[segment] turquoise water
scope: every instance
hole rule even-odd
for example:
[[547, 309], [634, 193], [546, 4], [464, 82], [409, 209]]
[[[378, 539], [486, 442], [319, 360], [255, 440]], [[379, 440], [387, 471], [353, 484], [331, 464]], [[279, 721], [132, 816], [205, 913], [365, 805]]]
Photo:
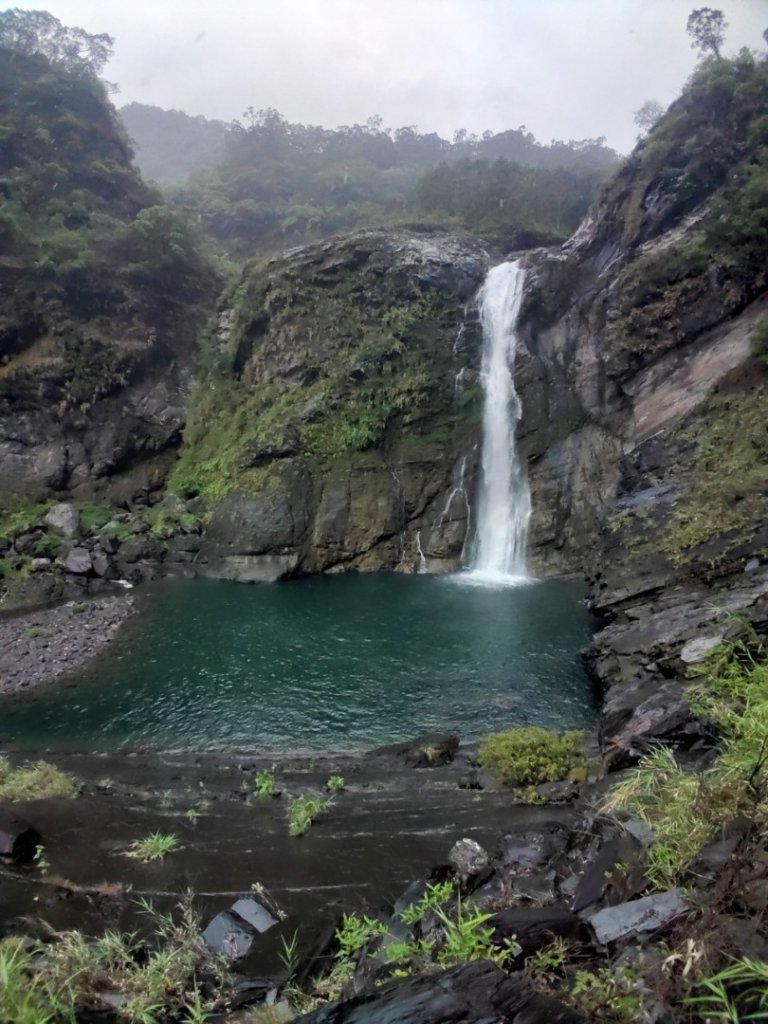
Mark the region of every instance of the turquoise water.
[[351, 574], [256, 586], [210, 581], [167, 580], [143, 595], [144, 614], [131, 620], [122, 639], [74, 679], [4, 702], [0, 714], [0, 744], [28, 748], [103, 750], [116, 748], [225, 747], [241, 749], [356, 748], [406, 738], [427, 730], [455, 730], [465, 739], [520, 724], [578, 728], [594, 721], [597, 704], [578, 655], [596, 626], [583, 604], [584, 587], [574, 582], [552, 581], [501, 589], [459, 585], [447, 577]]

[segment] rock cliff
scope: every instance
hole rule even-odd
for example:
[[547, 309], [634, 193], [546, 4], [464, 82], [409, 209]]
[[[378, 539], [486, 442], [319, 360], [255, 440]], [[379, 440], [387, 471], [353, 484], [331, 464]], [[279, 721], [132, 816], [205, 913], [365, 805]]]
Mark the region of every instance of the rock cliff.
[[116, 503], [161, 487], [184, 423], [186, 393], [200, 329], [221, 285], [188, 226], [143, 183], [132, 163], [132, 153], [102, 84], [94, 75], [42, 57], [0, 48], [0, 111], [5, 129], [0, 146], [0, 236], [3, 250], [0, 259], [0, 510], [13, 498], [46, 499], [56, 494]]
[[271, 579], [287, 574], [345, 569], [452, 570], [458, 566], [465, 536], [475, 466], [480, 404], [477, 371], [480, 335], [473, 299], [490, 261], [478, 241], [441, 233], [370, 232], [292, 250], [279, 258], [250, 266], [224, 312], [205, 358], [209, 367], [192, 398], [184, 449], [169, 484], [181, 496], [201, 499], [211, 511], [197, 565], [201, 572], [244, 580]]
[[698, 736], [684, 698], [697, 662], [730, 627], [725, 614], [740, 612], [759, 624], [766, 619], [766, 480], [768, 476], [766, 373], [762, 347], [767, 323], [768, 178], [765, 121], [759, 117], [768, 99], [768, 66], [744, 53], [734, 61], [719, 61], [701, 68], [682, 97], [607, 186], [582, 228], [561, 251], [531, 254], [528, 294], [522, 311], [518, 387], [524, 407], [521, 446], [528, 456], [533, 495], [532, 558], [544, 571], [580, 569], [592, 579], [595, 608], [611, 620], [588, 654], [593, 674], [607, 690], [603, 718], [603, 747], [619, 762], [633, 758], [660, 736], [691, 742]]

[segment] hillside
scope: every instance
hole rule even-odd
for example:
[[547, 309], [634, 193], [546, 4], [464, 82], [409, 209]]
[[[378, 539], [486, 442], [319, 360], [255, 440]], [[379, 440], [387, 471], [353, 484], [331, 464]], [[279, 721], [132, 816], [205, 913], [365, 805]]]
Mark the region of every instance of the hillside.
[[0, 576], [34, 601], [53, 594], [49, 575], [28, 576], [34, 558], [61, 552], [63, 540], [34, 529], [52, 500], [66, 496], [83, 503], [128, 504], [161, 488], [185, 419], [185, 397], [200, 333], [220, 286], [218, 276], [190, 225], [143, 183], [132, 163], [132, 152], [103, 86], [90, 69], [35, 53], [0, 47], [0, 188], [4, 201], [0, 215], [3, 249], [0, 259], [0, 530], [4, 535]]
[[121, 107], [117, 112], [134, 147], [136, 162], [144, 178], [163, 186], [179, 184], [192, 173], [213, 168], [224, 159], [226, 126], [223, 122], [190, 115], [178, 110], [164, 110], [155, 106], [134, 102]]
[[[277, 110], [250, 110], [226, 129], [222, 162], [215, 168], [198, 172], [171, 193], [175, 205], [194, 217], [232, 258], [243, 258], [354, 230], [419, 222], [498, 236], [508, 245], [525, 246], [563, 239], [577, 227], [603, 178], [616, 166], [617, 156], [601, 139], [543, 145], [523, 128], [477, 137], [459, 131], [452, 142], [411, 127], [389, 130], [375, 116], [365, 124], [330, 129], [288, 122]], [[146, 113], [140, 125], [133, 109], [125, 108], [136, 139], [140, 140], [139, 161], [151, 177], [166, 157], [167, 141], [158, 144]], [[198, 118], [182, 122], [199, 134], [185, 159], [209, 159]], [[170, 139], [178, 133], [177, 119], [167, 125]], [[179, 158], [169, 158], [168, 168]]]

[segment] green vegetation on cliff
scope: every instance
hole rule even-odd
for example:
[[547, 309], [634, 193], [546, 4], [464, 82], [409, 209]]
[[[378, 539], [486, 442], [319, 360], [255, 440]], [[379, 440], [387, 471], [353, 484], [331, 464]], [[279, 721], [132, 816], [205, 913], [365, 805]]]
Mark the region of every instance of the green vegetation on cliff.
[[[603, 214], [603, 227], [618, 233], [636, 255], [619, 277], [619, 309], [611, 327], [612, 345], [618, 354], [629, 352], [635, 363], [663, 348], [694, 338], [704, 325], [732, 316], [768, 287], [765, 255], [768, 244], [768, 76], [768, 59], [743, 50], [736, 58], [706, 61], [695, 73], [680, 98], [669, 109], [605, 190], [597, 206]], [[678, 235], [662, 246], [652, 243], [655, 237], [677, 227]], [[648, 242], [647, 253], [637, 247]]]
[[0, 233], [2, 242], [0, 320], [0, 400], [34, 401], [32, 390], [48, 380], [46, 399], [50, 406], [87, 408], [104, 396], [127, 385], [137, 365], [162, 353], [162, 361], [170, 362], [176, 349], [193, 346], [201, 311], [218, 289], [218, 278], [197, 236], [184, 216], [164, 205], [159, 195], [144, 185], [133, 166], [130, 146], [92, 61], [71, 58], [71, 46], [50, 47], [51, 37], [79, 32], [86, 41], [104, 39], [65, 28], [49, 16], [41, 29], [35, 20], [39, 12], [5, 12], [0, 20]]
[[473, 390], [454, 395], [454, 377], [459, 365], [451, 346], [464, 314], [458, 297], [395, 272], [382, 278], [379, 267], [408, 236], [363, 235], [306, 250], [270, 264], [251, 263], [232, 297], [232, 316], [209, 343], [191, 400], [183, 447], [169, 482], [172, 490], [185, 496], [200, 495], [209, 505], [231, 490], [256, 491], [270, 486], [272, 467], [279, 459], [300, 455], [325, 463], [369, 450], [391, 450], [400, 445], [450, 441], [456, 431], [473, 427], [477, 410]]

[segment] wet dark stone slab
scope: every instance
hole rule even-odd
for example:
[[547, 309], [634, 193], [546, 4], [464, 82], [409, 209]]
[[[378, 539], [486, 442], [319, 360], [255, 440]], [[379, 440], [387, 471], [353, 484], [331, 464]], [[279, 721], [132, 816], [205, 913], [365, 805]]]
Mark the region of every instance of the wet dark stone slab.
[[333, 1003], [296, 1019], [296, 1024], [489, 1024], [503, 1021], [512, 1024], [587, 1024], [584, 1018], [556, 1000], [534, 992], [526, 986], [519, 976], [511, 976], [487, 961], [475, 961], [458, 969], [431, 974], [384, 986], [372, 993], [357, 996], [346, 1001]]
[[[84, 795], [74, 800], [45, 800], [17, 806], [13, 813], [33, 822], [44, 837], [51, 875], [69, 880], [69, 890], [59, 890], [35, 872], [0, 870], [0, 921], [24, 917], [33, 910], [56, 928], [76, 927], [95, 932], [104, 927], [133, 931], [139, 925], [137, 899], [146, 898], [162, 911], [169, 911], [189, 889], [204, 923], [254, 894], [253, 885], [263, 885], [266, 897], [255, 896], [275, 917], [277, 907], [287, 916], [258, 940], [238, 967], [254, 976], [280, 970], [280, 941], [326, 920], [335, 922], [342, 912], [371, 912], [391, 904], [408, 885], [445, 859], [456, 840], [468, 838], [491, 850], [497, 846], [499, 833], [560, 833], [577, 815], [568, 807], [515, 806], [507, 794], [461, 790], [456, 783], [463, 768], [453, 765], [428, 771], [388, 770], [353, 762], [302, 760], [277, 765], [276, 776], [284, 798], [258, 801], [252, 794], [252, 777], [265, 763], [254, 756], [163, 754], [57, 756], [56, 762], [85, 781]], [[346, 777], [346, 789], [300, 839], [288, 835], [287, 796], [320, 789], [334, 771]], [[178, 847], [162, 861], [144, 864], [124, 856], [131, 843], [155, 831], [177, 835]], [[252, 795], [246, 803], [244, 781]]]
[[492, 916], [488, 923], [493, 929], [494, 940], [500, 942], [507, 939], [516, 941], [521, 947], [524, 953], [528, 954], [551, 944], [556, 937], [578, 941], [586, 938], [586, 930], [583, 923], [576, 914], [562, 907], [521, 907], [502, 911]]

